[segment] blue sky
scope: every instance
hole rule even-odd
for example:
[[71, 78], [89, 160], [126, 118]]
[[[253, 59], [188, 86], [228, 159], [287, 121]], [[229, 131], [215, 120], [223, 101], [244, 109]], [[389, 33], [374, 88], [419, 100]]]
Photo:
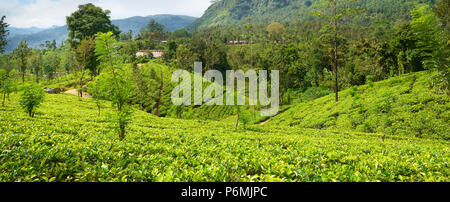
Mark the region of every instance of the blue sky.
[[58, 25], [56, 26], [65, 25], [65, 17], [69, 15], [76, 10], [78, 5], [90, 2], [105, 9], [110, 10], [112, 19], [120, 19], [135, 16], [143, 16], [159, 14], [172, 14], [187, 15], [196, 17], [200, 17], [210, 4], [210, 0], [0, 0], [0, 16], [6, 15], [7, 21], [11, 26], [24, 28], [31, 27], [39, 27], [44, 28]]

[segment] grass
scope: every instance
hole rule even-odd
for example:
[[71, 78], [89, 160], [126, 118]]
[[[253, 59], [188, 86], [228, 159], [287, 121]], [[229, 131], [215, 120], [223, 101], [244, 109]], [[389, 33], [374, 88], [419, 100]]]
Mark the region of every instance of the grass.
[[389, 137], [383, 142], [379, 134], [355, 132], [338, 132], [326, 130], [305, 129], [283, 125], [250, 125], [247, 130], [234, 130], [234, 120], [225, 121], [183, 120], [168, 118], [158, 118], [147, 113], [136, 110], [124, 141], [120, 141], [107, 117], [113, 108], [106, 106], [98, 117], [95, 103], [89, 99], [81, 99], [72, 95], [46, 95], [46, 99], [33, 120], [20, 110], [17, 101], [19, 95], [13, 94], [5, 107], [0, 109], [0, 181], [147, 181], [178, 181], [187, 182], [212, 181], [216, 182], [247, 181], [326, 181], [449, 181], [449, 141], [432, 139], [422, 139], [409, 136]]

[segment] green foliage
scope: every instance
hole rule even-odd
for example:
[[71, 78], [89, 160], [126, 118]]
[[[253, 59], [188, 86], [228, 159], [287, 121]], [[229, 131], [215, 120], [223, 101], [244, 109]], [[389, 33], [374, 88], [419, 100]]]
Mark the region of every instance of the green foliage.
[[75, 50], [75, 58], [76, 64], [74, 65], [75, 69], [74, 70], [80, 74], [80, 80], [82, 80], [86, 71], [90, 71], [94, 76], [99, 75], [101, 70], [102, 69], [98, 68], [98, 64], [97, 59], [95, 55], [95, 41], [94, 37], [89, 37], [82, 39], [80, 43]]
[[[260, 23], [294, 21], [304, 21], [314, 19], [311, 14], [319, 1], [303, 0], [221, 0], [211, 5], [205, 12], [203, 16], [187, 27], [190, 30], [195, 30], [208, 28], [217, 26], [236, 25], [241, 25], [248, 20], [253, 24]], [[352, 21], [362, 25], [373, 22], [382, 21], [399, 21], [409, 19], [409, 11], [414, 7], [415, 3], [422, 3], [433, 4], [437, 1], [417, 0], [402, 1], [396, 0], [357, 0], [350, 7], [360, 7], [365, 9], [367, 13], [364, 17], [356, 18]]]
[[0, 181], [43, 182], [154, 182], [162, 181], [179, 182], [336, 182], [449, 182], [449, 173], [448, 169], [449, 147], [447, 141], [411, 138], [400, 138], [388, 137], [383, 143], [378, 135], [352, 132], [338, 132], [303, 129], [281, 125], [248, 126], [247, 130], [231, 130], [234, 122], [185, 120], [159, 118], [144, 112], [136, 111], [131, 118], [126, 140], [121, 142], [109, 126], [107, 114], [115, 109], [109, 107], [105, 108], [106, 113], [98, 117], [94, 100], [80, 100], [75, 95], [48, 95], [40, 109], [41, 115], [35, 119], [29, 119], [24, 113], [17, 113], [20, 109], [16, 103], [17, 95], [12, 95], [13, 104], [8, 111], [0, 110], [0, 163]]
[[78, 10], [73, 13], [67, 17], [67, 28], [69, 31], [69, 39], [73, 45], [77, 45], [81, 40], [87, 37], [92, 37], [100, 32], [106, 33], [107, 32], [111, 32], [115, 35], [119, 35], [120, 31], [118, 27], [112, 24], [110, 18], [110, 11], [105, 9], [105, 11], [101, 8], [96, 6], [91, 3], [86, 4], [78, 6]]
[[301, 101], [304, 102], [311, 101], [324, 96], [328, 95], [332, 93], [330, 90], [318, 87], [309, 87], [305, 92], [301, 94]]
[[53, 79], [55, 75], [53, 74], [56, 72], [59, 67], [60, 63], [60, 56], [54, 51], [47, 51], [43, 57], [43, 69], [48, 79]]
[[13, 50], [13, 55], [19, 60], [19, 64], [20, 70], [22, 74], [22, 81], [24, 84], [25, 80], [25, 73], [27, 69], [27, 61], [28, 57], [31, 53], [31, 49], [29, 48], [27, 42], [25, 41], [21, 41], [23, 42], [20, 42], [16, 49]]
[[34, 72], [36, 81], [36, 83], [39, 83], [40, 79], [42, 75], [42, 70], [43, 62], [42, 55], [38, 52], [33, 52], [33, 53], [29, 59], [29, 63], [30, 69]]
[[125, 137], [125, 131], [126, 127], [129, 122], [130, 116], [132, 114], [132, 110], [129, 105], [129, 103], [133, 94], [133, 86], [131, 74], [124, 66], [123, 61], [118, 54], [117, 46], [117, 42], [114, 37], [112, 31], [107, 33], [98, 33], [96, 36], [96, 40], [95, 53], [101, 63], [100, 64], [106, 71], [96, 78], [107, 88], [101, 88], [109, 95], [108, 97], [117, 110], [114, 117], [112, 118], [113, 122], [117, 123], [117, 127], [119, 133], [119, 137], [122, 141]]
[[7, 17], [3, 16], [0, 19], [0, 54], [5, 52], [5, 47], [8, 43], [7, 38], [9, 34], [9, 31], [7, 29], [9, 25], [6, 23], [5, 18]]
[[356, 97], [352, 97], [352, 88], [341, 92], [342, 100], [338, 103], [332, 102], [333, 96], [329, 95], [306, 103], [300, 103], [285, 112], [278, 115], [265, 125], [279, 125], [306, 128], [323, 129], [345, 131], [354, 131], [376, 133], [383, 133], [384, 129], [384, 125], [386, 122], [386, 131], [390, 136], [427, 138], [449, 140], [450, 136], [449, 114], [450, 104], [449, 97], [445, 94], [436, 94], [431, 86], [430, 77], [434, 75], [433, 71], [427, 71], [397, 77], [367, 85], [359, 86]]
[[26, 112], [27, 112], [30, 117], [34, 117], [36, 111], [39, 106], [44, 100], [45, 94], [44, 90], [40, 85], [36, 84], [33, 84], [35, 83], [24, 86], [19, 102], [22, 109]]
[[436, 17], [429, 6], [420, 6], [412, 11], [412, 16], [411, 27], [417, 39], [416, 45], [419, 51], [419, 54], [422, 59], [423, 66], [427, 69], [435, 69], [439, 70], [440, 74], [438, 78], [442, 80], [440, 82], [443, 90], [450, 94], [450, 61], [449, 57], [450, 53], [449, 34], [447, 30], [440, 29], [440, 21], [438, 17]]
[[15, 88], [16, 88], [14, 78], [14, 70], [8, 73], [6, 70], [2, 69], [0, 69], [0, 94], [3, 94], [2, 103], [2, 107], [5, 107], [5, 103], [7, 95], [9, 98], [9, 94], [12, 93]]
[[137, 36], [137, 39], [146, 39], [150, 38], [158, 40], [165, 38], [168, 34], [168, 30], [166, 29], [164, 25], [158, 23], [153, 19], [151, 19], [144, 29], [142, 28]]

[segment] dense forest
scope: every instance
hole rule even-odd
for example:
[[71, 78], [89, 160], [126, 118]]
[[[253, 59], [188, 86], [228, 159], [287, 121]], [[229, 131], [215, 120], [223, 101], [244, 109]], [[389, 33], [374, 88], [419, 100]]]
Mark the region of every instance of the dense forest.
[[[20, 41], [11, 53], [6, 53], [8, 29], [8, 16], [1, 18], [0, 31], [0, 71], [0, 90], [2, 101], [0, 136], [6, 143], [1, 145], [0, 150], [11, 150], [16, 141], [23, 140], [28, 146], [41, 141], [39, 134], [54, 134], [56, 139], [49, 140], [50, 144], [62, 142], [64, 150], [74, 144], [74, 150], [81, 152], [89, 141], [107, 145], [98, 149], [108, 163], [100, 164], [93, 162], [75, 166], [65, 173], [42, 164], [41, 168], [48, 171], [46, 176], [38, 174], [38, 181], [97, 181], [101, 179], [112, 181], [372, 181], [448, 181], [448, 156], [450, 93], [450, 45], [449, 0], [337, 0], [219, 0], [213, 2], [203, 16], [184, 28], [176, 30], [152, 19], [145, 22], [137, 32], [122, 31], [110, 18], [110, 12], [92, 4], [80, 5], [76, 11], [67, 17], [67, 40], [61, 44], [54, 40], [47, 41], [38, 48], [31, 48], [27, 41]], [[214, 70], [224, 73], [228, 70], [279, 70], [280, 113], [273, 117], [263, 117], [258, 113], [263, 106], [228, 106], [210, 105], [176, 106], [171, 101], [171, 93], [177, 83], [171, 81], [172, 73], [179, 69], [186, 70], [194, 77], [194, 62], [203, 62], [203, 71]], [[160, 168], [148, 177], [133, 171], [123, 164], [136, 166], [135, 162], [148, 162], [144, 157], [120, 156], [121, 161], [113, 160], [119, 148], [142, 155], [142, 149], [135, 146], [153, 147], [147, 140], [154, 141], [158, 148], [152, 148], [164, 157], [159, 161], [170, 162], [171, 155], [184, 159], [171, 166], [165, 167], [152, 161], [148, 163]], [[195, 156], [192, 146], [187, 146], [186, 140], [196, 140], [206, 155], [220, 151], [232, 167], [216, 162], [218, 157], [212, 159], [215, 171], [211, 175], [194, 171], [182, 172], [181, 167], [191, 165], [204, 172], [203, 161], [209, 158], [200, 155], [194, 164], [181, 155], [185, 151], [173, 145], [182, 145], [188, 150], [186, 155]], [[396, 171], [389, 174], [371, 166], [364, 174], [352, 169], [377, 160]], [[32, 182], [27, 169], [14, 175], [0, 174], [0, 181], [21, 179]], [[394, 168], [391, 159], [404, 160], [410, 156], [418, 157], [420, 168], [407, 164]], [[1, 166], [0, 171], [14, 171], [13, 154], [1, 154], [0, 160], [10, 162]], [[243, 166], [231, 154], [242, 149], [255, 150], [252, 157], [244, 156]], [[330, 167], [315, 168], [316, 153], [324, 151]], [[108, 165], [129, 174], [120, 173], [122, 180], [105, 171]], [[319, 142], [315, 137], [324, 137], [325, 144], [336, 146], [336, 150], [320, 149]], [[304, 174], [298, 174], [294, 167], [302, 165], [295, 156], [303, 156], [305, 160]], [[339, 156], [351, 162], [352, 168], [344, 167], [333, 155]], [[44, 86], [48, 94], [74, 91], [78, 97], [66, 95], [44, 95]], [[30, 167], [41, 162], [31, 160], [18, 162], [23, 167]], [[301, 144], [315, 145], [305, 153], [298, 153]], [[80, 154], [63, 158], [56, 157], [55, 162], [81, 158]], [[3, 134], [33, 134], [31, 140], [19, 135], [8, 137]], [[354, 146], [346, 157], [347, 146], [338, 142], [342, 140]], [[36, 129], [24, 130], [35, 121], [41, 125]], [[367, 157], [373, 151], [373, 159], [357, 160], [355, 156]], [[115, 140], [119, 146], [109, 153], [107, 147], [112, 145]], [[150, 49], [163, 52], [161, 57], [150, 54]], [[277, 159], [264, 161], [264, 155], [275, 155]], [[19, 155], [25, 155], [30, 148], [18, 149]], [[283, 159], [287, 162], [281, 168], [274, 165]], [[68, 122], [49, 123], [55, 117]], [[83, 170], [91, 167], [97, 169], [95, 174]], [[432, 163], [429, 157], [434, 152], [438, 157]], [[420, 157], [408, 150], [416, 147]], [[12, 111], [26, 111], [18, 115], [12, 115]], [[204, 82], [202, 91], [213, 81]], [[328, 175], [329, 168], [337, 172]], [[9, 129], [7, 126], [21, 123]]]
[[[203, 16], [187, 27], [187, 29], [201, 29], [209, 27], [228, 25], [242, 25], [250, 22], [254, 24], [276, 22], [291, 22], [313, 20], [318, 20], [312, 15], [315, 5], [320, 1], [314, 0], [229, 0], [227, 1], [214, 1], [213, 5], [207, 10]], [[362, 25], [367, 25], [367, 23], [375, 23], [381, 21], [386, 21], [393, 22], [404, 21], [410, 19], [409, 11], [416, 5], [422, 3], [432, 5], [437, 2], [434, 0], [379, 0], [375, 1], [367, 0], [358, 0], [350, 3], [349, 7], [357, 7], [364, 8], [366, 12], [362, 15], [351, 20]]]

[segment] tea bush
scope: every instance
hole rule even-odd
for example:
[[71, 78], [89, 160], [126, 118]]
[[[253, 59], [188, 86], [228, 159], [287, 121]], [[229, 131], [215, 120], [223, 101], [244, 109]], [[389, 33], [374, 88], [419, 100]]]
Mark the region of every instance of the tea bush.
[[404, 75], [379, 82], [353, 88], [340, 92], [340, 101], [336, 104], [333, 94], [305, 103], [300, 103], [283, 113], [272, 119], [268, 124], [300, 127], [303, 128], [326, 129], [350, 131], [376, 133], [383, 133], [386, 117], [383, 121], [380, 111], [379, 105], [385, 100], [387, 95], [392, 99], [389, 114], [389, 123], [386, 129], [387, 135], [450, 140], [450, 98], [445, 94], [438, 94], [430, 87], [431, 77], [434, 74], [428, 71]]
[[234, 120], [222, 121], [183, 120], [167, 118], [158, 118], [150, 114], [137, 110], [133, 114], [126, 138], [120, 142], [108, 118], [108, 114], [112, 112], [110, 105], [106, 105], [98, 117], [96, 102], [90, 99], [80, 99], [72, 95], [47, 95], [46, 100], [39, 109], [34, 119], [29, 118], [25, 113], [19, 113], [18, 94], [11, 94], [11, 106], [0, 108], [0, 181], [24, 181], [28, 182], [43, 181], [92, 182], [102, 181], [155, 182], [165, 181], [186, 182], [212, 181], [216, 182], [251, 181], [297, 181], [320, 182], [347, 181], [449, 181], [449, 145], [447, 141], [439, 140], [388, 136], [383, 143], [379, 134], [326, 131], [278, 125], [249, 125], [246, 130], [242, 129], [234, 130]]

